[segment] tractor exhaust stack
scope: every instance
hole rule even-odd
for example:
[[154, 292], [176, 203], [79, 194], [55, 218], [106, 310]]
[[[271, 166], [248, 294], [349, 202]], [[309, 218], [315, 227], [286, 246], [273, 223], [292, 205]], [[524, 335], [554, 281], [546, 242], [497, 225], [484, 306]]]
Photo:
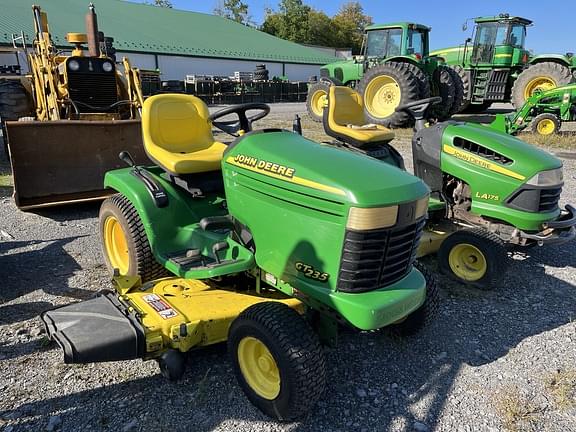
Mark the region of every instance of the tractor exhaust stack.
[[100, 57], [100, 47], [98, 26], [97, 19], [97, 15], [95, 12], [94, 4], [90, 3], [89, 8], [89, 12], [86, 14], [85, 19], [86, 30], [88, 45], [88, 51], [90, 57]]

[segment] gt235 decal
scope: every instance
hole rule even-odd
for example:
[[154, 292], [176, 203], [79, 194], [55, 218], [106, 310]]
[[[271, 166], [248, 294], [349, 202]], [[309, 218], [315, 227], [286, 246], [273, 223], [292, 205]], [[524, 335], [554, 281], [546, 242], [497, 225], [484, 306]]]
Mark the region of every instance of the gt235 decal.
[[322, 282], [326, 282], [329, 278], [329, 273], [321, 272], [317, 270], [312, 266], [298, 261], [295, 265], [296, 270], [301, 273], [306, 277]]

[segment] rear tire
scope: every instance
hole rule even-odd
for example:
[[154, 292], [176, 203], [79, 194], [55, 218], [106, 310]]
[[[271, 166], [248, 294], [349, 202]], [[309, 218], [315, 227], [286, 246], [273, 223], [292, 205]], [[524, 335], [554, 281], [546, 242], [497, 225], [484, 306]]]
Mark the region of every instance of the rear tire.
[[460, 81], [462, 85], [462, 101], [459, 107], [454, 107], [454, 113], [458, 113], [463, 111], [467, 108], [470, 103], [471, 97], [471, 85], [468, 73], [459, 65], [449, 67], [460, 77]]
[[426, 297], [424, 303], [418, 309], [407, 316], [405, 320], [392, 326], [392, 331], [401, 336], [411, 336], [416, 334], [429, 325], [437, 316], [440, 303], [440, 295], [437, 280], [433, 273], [428, 270], [425, 266], [417, 262], [415, 266], [423, 275], [426, 280]]
[[530, 66], [521, 73], [515, 81], [512, 88], [512, 102], [516, 110], [520, 109], [523, 105], [528, 97], [532, 94], [536, 88], [546, 90], [572, 83], [574, 79], [569, 68], [558, 63], [552, 62], [544, 62]]
[[116, 194], [104, 201], [100, 209], [99, 218], [99, 229], [103, 256], [108, 269], [112, 274], [115, 268], [119, 268], [121, 275], [134, 276], [139, 275], [143, 282], [152, 280], [169, 275], [166, 269], [157, 262], [152, 253], [148, 239], [142, 222], [135, 208], [127, 198], [120, 194]]
[[560, 132], [561, 125], [561, 121], [556, 115], [549, 113], [543, 113], [538, 115], [530, 122], [529, 127], [532, 132], [545, 136], [556, 134]]
[[20, 118], [29, 116], [33, 113], [34, 109], [32, 101], [26, 89], [19, 80], [13, 79], [0, 79], [0, 129], [2, 133], [7, 158], [8, 156], [7, 137], [5, 125], [5, 121], [16, 121]]
[[265, 414], [279, 420], [294, 420], [300, 417], [313, 407], [322, 395], [325, 388], [325, 358], [317, 336], [307, 322], [295, 311], [282, 303], [272, 302], [263, 302], [251, 306], [245, 310], [235, 319], [230, 328], [228, 340], [228, 350], [235, 374], [242, 389], [250, 401]]
[[494, 284], [499, 281], [504, 274], [509, 262], [504, 242], [496, 235], [481, 228], [474, 228], [457, 231], [450, 235], [441, 245], [438, 252], [438, 259], [440, 271], [453, 279], [465, 284], [484, 290], [494, 289]]
[[309, 86], [308, 93], [306, 101], [306, 106], [308, 114], [311, 119], [316, 122], [322, 122], [323, 116], [324, 103], [327, 101], [328, 94], [330, 86], [328, 83], [323, 82], [319, 82]]
[[448, 68], [443, 66], [438, 66], [438, 68], [434, 71], [433, 78], [438, 96], [442, 97], [442, 102], [438, 104], [433, 105], [430, 110], [431, 112], [431, 116], [441, 121], [447, 120], [450, 116], [450, 113], [454, 104], [455, 94], [455, 84], [450, 73]]
[[454, 98], [452, 106], [449, 111], [449, 117], [459, 112], [464, 100], [464, 85], [462, 81], [462, 77], [452, 68], [448, 66], [447, 70], [451, 77], [454, 84]]
[[420, 99], [420, 87], [418, 80], [412, 72], [406, 68], [399, 67], [393, 63], [387, 63], [372, 68], [365, 73], [358, 86], [358, 91], [363, 97], [365, 114], [367, 122], [397, 128], [410, 126], [414, 121], [406, 111], [395, 112], [396, 107]]

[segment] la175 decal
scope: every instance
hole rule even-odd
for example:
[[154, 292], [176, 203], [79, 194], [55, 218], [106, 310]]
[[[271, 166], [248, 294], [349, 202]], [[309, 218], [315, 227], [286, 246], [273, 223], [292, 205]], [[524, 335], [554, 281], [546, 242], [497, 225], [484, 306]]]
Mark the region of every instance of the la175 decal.
[[298, 261], [295, 265], [296, 270], [301, 273], [306, 277], [322, 282], [326, 282], [329, 278], [329, 273], [321, 272], [317, 270], [312, 266]]

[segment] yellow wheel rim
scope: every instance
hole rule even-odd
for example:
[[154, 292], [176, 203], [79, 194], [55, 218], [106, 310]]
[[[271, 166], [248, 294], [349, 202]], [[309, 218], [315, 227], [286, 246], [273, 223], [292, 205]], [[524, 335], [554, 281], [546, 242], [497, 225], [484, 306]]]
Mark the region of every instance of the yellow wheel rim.
[[537, 132], [542, 135], [550, 135], [554, 133], [556, 126], [554, 122], [550, 119], [542, 119], [537, 125]]
[[552, 79], [548, 77], [543, 76], [539, 76], [531, 80], [527, 85], [524, 90], [524, 98], [527, 99], [533, 94], [536, 89], [539, 89], [543, 91], [549, 90], [557, 87], [556, 82]]
[[104, 224], [104, 245], [107, 256], [113, 268], [118, 268], [121, 274], [124, 275], [128, 273], [129, 265], [129, 260], [128, 243], [124, 232], [117, 218], [113, 216], [108, 216]]
[[382, 75], [374, 78], [368, 84], [365, 90], [364, 99], [367, 111], [373, 116], [377, 118], [386, 118], [393, 114], [395, 110], [399, 106], [401, 99], [401, 92], [400, 87], [397, 81], [391, 77], [386, 75]]
[[314, 92], [311, 97], [311, 108], [314, 114], [321, 117], [323, 115], [323, 111], [327, 104], [327, 95], [326, 91], [318, 89]]
[[254, 392], [261, 397], [268, 400], [273, 400], [280, 394], [280, 375], [276, 361], [264, 343], [253, 337], [245, 337], [239, 342], [237, 354], [240, 368], [245, 380]]
[[478, 281], [484, 276], [487, 270], [487, 263], [484, 254], [476, 247], [470, 244], [466, 244], [462, 243], [453, 247], [449, 254], [449, 264], [452, 271], [458, 278], [468, 281]]

